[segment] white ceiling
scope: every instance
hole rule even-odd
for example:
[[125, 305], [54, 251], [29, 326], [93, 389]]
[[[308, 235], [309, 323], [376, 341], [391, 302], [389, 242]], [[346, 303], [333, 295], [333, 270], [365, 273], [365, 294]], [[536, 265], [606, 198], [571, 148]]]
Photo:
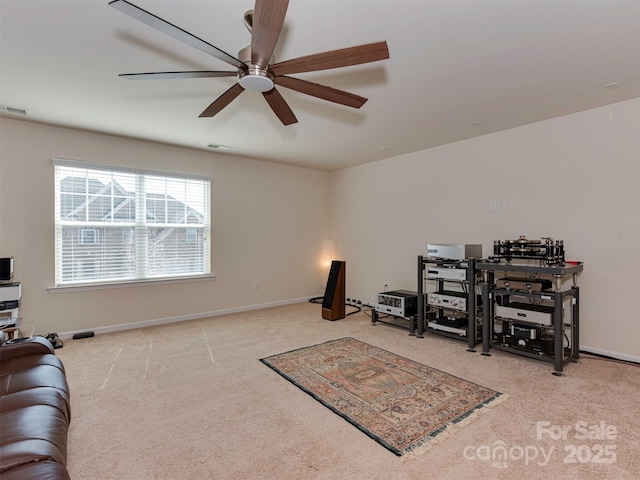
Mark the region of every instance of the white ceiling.
[[[640, 0], [291, 0], [276, 53], [276, 61], [386, 39], [391, 59], [364, 65], [294, 76], [354, 93], [370, 99], [359, 111], [279, 87], [300, 123], [284, 127], [258, 92], [246, 91], [214, 118], [197, 118], [208, 105], [235, 82], [235, 78], [130, 81], [117, 77], [121, 73], [186, 70], [234, 70], [223, 62], [155, 30], [108, 6], [108, 0], [0, 0], [0, 105], [29, 110], [30, 117], [2, 114], [9, 117], [90, 130], [207, 150], [210, 143], [231, 146], [230, 154], [313, 168], [331, 170], [366, 163], [588, 109], [640, 96]], [[253, 7], [253, 0], [129, 0], [136, 5], [192, 33], [234, 56], [251, 42], [243, 23], [243, 13]], [[618, 88], [604, 86], [617, 82]]]

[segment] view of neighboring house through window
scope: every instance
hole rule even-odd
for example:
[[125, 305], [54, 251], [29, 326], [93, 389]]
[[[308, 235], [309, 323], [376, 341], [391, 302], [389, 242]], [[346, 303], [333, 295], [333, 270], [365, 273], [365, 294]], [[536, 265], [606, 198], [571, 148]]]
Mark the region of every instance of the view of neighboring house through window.
[[210, 274], [210, 179], [132, 170], [61, 159], [54, 159], [55, 176], [56, 286], [80, 284], [103, 283], [205, 275]]
[[78, 243], [83, 244], [91, 244], [98, 243], [98, 230], [94, 228], [84, 228], [78, 231]]

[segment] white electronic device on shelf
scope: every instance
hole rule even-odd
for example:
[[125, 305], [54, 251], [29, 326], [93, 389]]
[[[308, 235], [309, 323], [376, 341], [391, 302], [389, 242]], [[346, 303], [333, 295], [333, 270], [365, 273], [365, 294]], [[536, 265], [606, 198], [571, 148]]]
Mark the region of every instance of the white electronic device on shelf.
[[427, 257], [435, 259], [463, 260], [470, 258], [482, 258], [482, 244], [427, 244]]
[[4, 283], [0, 285], [0, 302], [4, 302], [19, 301], [21, 297], [21, 283]]
[[458, 281], [465, 281], [467, 278], [467, 270], [459, 268], [435, 267], [429, 266], [427, 270], [427, 278], [432, 279], [440, 279]]

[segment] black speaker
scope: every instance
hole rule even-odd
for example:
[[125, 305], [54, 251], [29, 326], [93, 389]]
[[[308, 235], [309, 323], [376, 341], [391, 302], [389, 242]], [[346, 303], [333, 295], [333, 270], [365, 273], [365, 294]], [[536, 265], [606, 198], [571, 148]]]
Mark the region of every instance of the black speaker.
[[326, 288], [322, 304], [322, 318], [332, 321], [345, 318], [345, 302], [346, 298], [345, 293], [346, 286], [345, 277], [346, 262], [333, 260], [331, 265]]
[[11, 280], [13, 276], [13, 257], [7, 258], [0, 258], [0, 282], [6, 282]]

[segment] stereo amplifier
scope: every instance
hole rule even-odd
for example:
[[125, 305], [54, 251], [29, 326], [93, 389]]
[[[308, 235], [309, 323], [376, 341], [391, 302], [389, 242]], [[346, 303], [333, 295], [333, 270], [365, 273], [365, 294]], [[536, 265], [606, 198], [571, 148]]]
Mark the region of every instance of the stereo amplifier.
[[523, 302], [511, 302], [504, 305], [495, 305], [495, 312], [496, 316], [518, 321], [523, 321], [545, 325], [552, 325], [554, 308], [551, 306], [527, 303]]
[[456, 260], [463, 260], [469, 258], [482, 258], [482, 244], [427, 244], [427, 257], [432, 258], [436, 258]]
[[443, 291], [441, 292], [428, 293], [427, 298], [427, 303], [432, 306], [445, 308], [449, 308], [454, 310], [465, 311], [467, 310], [467, 294], [462, 292], [450, 291]]
[[502, 278], [496, 281], [496, 287], [515, 290], [524, 290], [532, 292], [541, 292], [552, 288], [552, 282], [548, 279], [537, 279], [515, 278]]
[[538, 338], [539, 327], [532, 325], [527, 325], [512, 323], [510, 327], [510, 332], [513, 337], [520, 338], [534, 339]]
[[535, 339], [518, 337], [510, 334], [511, 333], [501, 333], [497, 335], [497, 342], [503, 346], [525, 351], [542, 356], [547, 355], [554, 355], [554, 345], [553, 338], [544, 337]]
[[382, 292], [377, 294], [377, 303], [374, 308], [378, 312], [400, 317], [407, 318], [417, 315], [417, 292], [405, 290], [395, 290], [397, 291]]
[[467, 270], [465, 269], [452, 268], [442, 267], [429, 267], [427, 271], [427, 278], [432, 279], [438, 279], [460, 281], [465, 281], [467, 278]]

